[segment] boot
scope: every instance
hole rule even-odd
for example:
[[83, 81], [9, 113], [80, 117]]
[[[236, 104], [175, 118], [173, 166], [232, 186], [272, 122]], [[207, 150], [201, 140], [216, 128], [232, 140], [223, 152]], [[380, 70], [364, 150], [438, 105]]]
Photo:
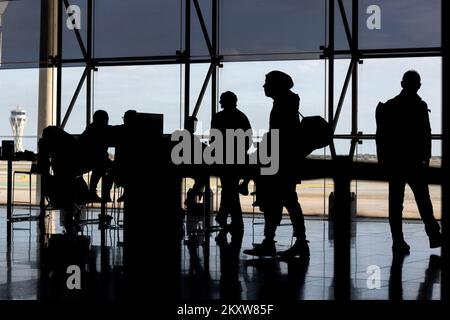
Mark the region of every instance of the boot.
[[430, 248], [436, 248], [441, 247], [442, 243], [442, 237], [440, 233], [435, 233], [437, 234], [431, 235], [429, 236], [429, 240]]
[[406, 242], [406, 241], [402, 239], [393, 242], [392, 249], [394, 255], [408, 255], [410, 252], [410, 247]]
[[299, 256], [302, 258], [309, 259], [310, 253], [310, 252], [307, 240], [296, 240], [296, 241], [292, 247], [284, 251], [278, 252], [278, 254], [280, 258], [285, 259], [294, 258], [295, 256]]
[[248, 249], [243, 251], [244, 254], [255, 256], [275, 256], [276, 254], [275, 240], [264, 239], [262, 243], [260, 244], [255, 245], [253, 249]]

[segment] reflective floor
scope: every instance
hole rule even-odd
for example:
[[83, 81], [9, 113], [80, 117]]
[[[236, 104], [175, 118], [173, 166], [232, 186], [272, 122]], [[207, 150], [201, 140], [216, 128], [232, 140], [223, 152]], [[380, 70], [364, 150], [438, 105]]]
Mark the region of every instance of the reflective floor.
[[[224, 299], [248, 299], [252, 300], [267, 299], [279, 301], [294, 300], [330, 300], [334, 298], [333, 281], [333, 236], [329, 232], [328, 221], [313, 219], [306, 220], [307, 237], [310, 242], [311, 257], [309, 262], [298, 260], [287, 263], [274, 258], [253, 258], [242, 253], [243, 249], [252, 248], [252, 243], [258, 243], [262, 240], [263, 228], [263, 219], [247, 217], [245, 221], [245, 232], [240, 246], [239, 239], [232, 239], [231, 234], [212, 233], [209, 238], [200, 237], [191, 241], [186, 241], [182, 249], [182, 298], [195, 300]], [[430, 249], [422, 223], [405, 221], [404, 226], [405, 239], [411, 245], [411, 254], [403, 258], [393, 258], [391, 251], [391, 239], [387, 220], [362, 220], [353, 224], [353, 233], [357, 236], [352, 238], [351, 257], [351, 290], [352, 300], [433, 300], [440, 299], [440, 249]], [[277, 237], [277, 250], [287, 249], [292, 243], [290, 220], [285, 220], [278, 230]], [[191, 221], [193, 228], [187, 228], [186, 235], [195, 234], [195, 222]]]
[[[245, 216], [245, 232], [242, 238], [233, 238], [230, 234], [214, 232], [205, 237], [204, 232], [197, 232], [205, 226], [195, 218], [187, 218], [184, 227], [185, 236], [181, 246], [181, 299], [186, 300], [233, 299], [314, 300], [329, 300], [334, 298], [333, 281], [333, 236], [329, 232], [329, 221], [310, 218], [306, 221], [307, 234], [311, 251], [310, 262], [296, 260], [288, 263], [272, 258], [253, 258], [242, 253], [244, 249], [251, 248], [253, 243], [262, 241], [263, 219]], [[351, 253], [351, 271], [352, 299], [363, 300], [435, 300], [440, 298], [440, 249], [429, 249], [422, 222], [404, 221], [405, 238], [411, 246], [411, 254], [403, 259], [393, 259], [391, 251], [391, 240], [387, 220], [361, 220], [354, 224]], [[49, 268], [52, 264], [48, 262], [43, 270], [40, 241], [41, 237], [37, 221], [14, 222], [10, 243], [7, 239], [6, 208], [0, 208], [0, 300], [13, 299], [78, 299], [54, 286], [51, 280], [57, 278], [57, 268]], [[90, 291], [83, 298], [121, 299], [123, 272], [122, 266], [123, 260], [121, 220], [119, 216], [115, 216], [106, 235], [106, 248], [101, 250], [98, 224], [85, 224], [81, 232], [90, 242], [89, 252], [83, 262], [89, 272], [86, 280]], [[277, 233], [277, 250], [287, 249], [292, 242], [290, 220], [284, 220]], [[46, 221], [47, 233], [57, 234], [63, 231], [59, 212], [52, 212]], [[92, 210], [83, 218], [96, 219], [99, 210]]]
[[[72, 253], [72, 246], [63, 246], [56, 235], [53, 239], [53, 248], [48, 250], [52, 235], [63, 234], [63, 218], [59, 211], [49, 211], [45, 220], [45, 232], [41, 234], [38, 220], [13, 222], [10, 226], [10, 240], [8, 236], [6, 218], [6, 210], [3, 206], [0, 210], [0, 300], [75, 299], [93, 298], [98, 299], [115, 299], [120, 298], [120, 286], [122, 259], [122, 251], [121, 242], [124, 234], [119, 227], [121, 222], [118, 215], [113, 215], [111, 227], [106, 233], [106, 249], [101, 251], [100, 240], [100, 234], [96, 220], [100, 211], [92, 209], [83, 212], [81, 218], [83, 223], [77, 239], [88, 239], [90, 245], [83, 259], [76, 258], [75, 264], [82, 266], [82, 282], [88, 290], [74, 290], [73, 294], [59, 288], [59, 283], [65, 283], [57, 278], [67, 270], [61, 270], [59, 263]], [[30, 214], [30, 210], [26, 208], [15, 208], [14, 217], [25, 217]], [[31, 216], [38, 216], [38, 210], [31, 210]], [[79, 247], [78, 243], [73, 247]], [[77, 263], [83, 260], [83, 264]]]

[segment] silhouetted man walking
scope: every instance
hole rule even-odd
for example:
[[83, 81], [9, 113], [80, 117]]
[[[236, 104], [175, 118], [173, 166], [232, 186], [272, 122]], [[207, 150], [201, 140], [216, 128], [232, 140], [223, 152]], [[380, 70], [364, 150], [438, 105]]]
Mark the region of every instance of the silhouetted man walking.
[[433, 214], [433, 209], [429, 192], [429, 188], [424, 175], [428, 167], [431, 156], [431, 131], [427, 105], [417, 93], [421, 86], [420, 75], [415, 71], [408, 71], [404, 74], [401, 85], [403, 89], [400, 94], [384, 104], [380, 103], [377, 108], [376, 112], [377, 130], [376, 137], [378, 160], [389, 174], [389, 220], [393, 243], [392, 249], [394, 254], [408, 254], [410, 248], [404, 239], [402, 229], [402, 216], [405, 186], [407, 182], [412, 189], [422, 219], [425, 225], [425, 230], [429, 238], [430, 248], [435, 248], [441, 245], [440, 227]]
[[261, 182], [257, 182], [257, 196], [261, 201], [260, 207], [264, 214], [265, 223], [264, 234], [265, 238], [262, 243], [249, 250], [245, 250], [244, 253], [257, 256], [269, 256], [277, 254], [274, 241], [276, 230], [282, 219], [282, 211], [284, 206], [288, 210], [292, 224], [296, 241], [290, 249], [277, 253], [284, 258], [289, 258], [299, 255], [304, 258], [309, 258], [309, 247], [306, 238], [303, 213], [299, 203], [296, 190], [297, 180], [293, 171], [298, 164], [296, 160], [297, 137], [300, 123], [299, 112], [299, 96], [291, 91], [294, 84], [291, 77], [285, 73], [278, 71], [271, 71], [266, 77], [264, 87], [265, 95], [273, 99], [273, 105], [270, 115], [269, 130], [279, 129], [279, 153], [280, 164], [278, 173], [273, 176], [261, 177]]
[[[226, 227], [228, 214], [230, 214], [232, 219], [231, 225], [233, 229], [238, 230], [243, 229], [242, 213], [239, 196], [239, 177], [230, 172], [231, 173], [220, 177], [222, 190], [220, 207], [217, 215], [216, 220], [221, 227]], [[224, 139], [224, 146], [227, 146], [226, 138], [227, 140], [226, 130], [231, 129], [236, 130], [241, 128], [244, 132], [251, 129], [250, 123], [246, 115], [237, 108], [237, 97], [233, 92], [227, 91], [222, 94], [220, 98], [220, 103], [223, 110], [214, 115], [211, 122], [211, 129], [216, 129], [220, 130]], [[246, 152], [250, 147], [251, 141], [247, 141], [246, 146]], [[235, 149], [234, 155], [238, 154]]]

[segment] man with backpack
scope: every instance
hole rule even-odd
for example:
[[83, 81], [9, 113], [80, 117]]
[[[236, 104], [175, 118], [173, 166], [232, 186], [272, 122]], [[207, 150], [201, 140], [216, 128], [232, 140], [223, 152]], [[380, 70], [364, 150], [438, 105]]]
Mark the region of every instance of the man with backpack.
[[296, 157], [291, 155], [295, 152], [300, 125], [299, 110], [299, 96], [291, 91], [293, 84], [292, 77], [280, 71], [272, 71], [266, 75], [264, 87], [265, 95], [273, 99], [273, 105], [270, 115], [269, 130], [279, 130], [279, 152], [280, 164], [278, 174], [271, 176], [261, 176], [257, 183], [257, 197], [261, 209], [264, 213], [265, 224], [264, 233], [265, 238], [261, 244], [257, 244], [253, 249], [243, 251], [247, 254], [257, 256], [273, 256], [277, 254], [274, 240], [277, 227], [281, 223], [283, 206], [288, 210], [296, 239], [294, 245], [286, 251], [278, 252], [279, 256], [286, 259], [298, 256], [305, 259], [309, 259], [309, 247], [306, 237], [303, 213], [299, 203], [296, 188], [298, 182], [296, 177], [293, 173], [298, 165]]
[[377, 106], [376, 115], [377, 128], [376, 137], [378, 160], [389, 176], [389, 220], [393, 243], [392, 249], [394, 254], [409, 254], [410, 247], [404, 239], [402, 229], [402, 216], [405, 186], [407, 182], [412, 189], [422, 219], [425, 225], [425, 230], [429, 238], [429, 243], [431, 248], [441, 247], [441, 240], [440, 227], [433, 214], [433, 208], [425, 175], [431, 156], [431, 131], [427, 105], [417, 93], [421, 86], [420, 75], [415, 71], [407, 71], [403, 76], [401, 83], [403, 89], [400, 94], [383, 104], [381, 103]]

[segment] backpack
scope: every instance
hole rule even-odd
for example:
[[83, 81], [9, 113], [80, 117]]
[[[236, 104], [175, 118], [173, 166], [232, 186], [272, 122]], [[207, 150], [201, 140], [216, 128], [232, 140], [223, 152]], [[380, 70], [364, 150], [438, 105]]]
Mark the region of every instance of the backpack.
[[317, 149], [323, 148], [328, 146], [332, 143], [333, 137], [333, 131], [332, 127], [323, 117], [319, 116], [313, 116], [305, 117], [300, 113], [299, 113], [302, 118], [299, 127], [299, 136], [301, 143], [301, 152], [305, 157]]

